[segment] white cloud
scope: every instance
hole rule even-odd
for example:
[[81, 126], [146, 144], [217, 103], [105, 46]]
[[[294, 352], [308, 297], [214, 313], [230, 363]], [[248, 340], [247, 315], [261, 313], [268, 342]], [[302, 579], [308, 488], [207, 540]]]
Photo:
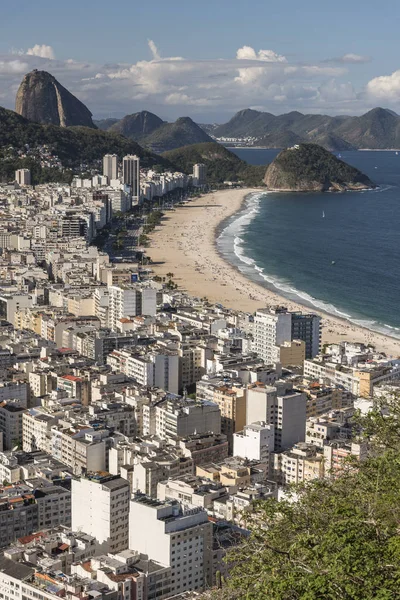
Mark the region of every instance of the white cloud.
[[286, 57], [278, 54], [271, 50], [260, 50], [256, 53], [255, 49], [249, 46], [244, 46], [238, 49], [236, 54], [236, 58], [240, 60], [258, 60], [268, 62], [287, 62]]
[[375, 99], [383, 99], [391, 102], [394, 101], [400, 101], [400, 70], [397, 70], [390, 75], [377, 77], [374, 78], [368, 82], [366, 89], [369, 96]]
[[28, 55], [35, 56], [46, 59], [53, 60], [55, 59], [55, 54], [53, 49], [50, 45], [41, 44], [43, 45], [37, 44], [30, 48], [26, 51], [27, 56]]
[[160, 60], [160, 58], [161, 58], [157, 47], [154, 41], [150, 39], [148, 41], [148, 45], [152, 54], [154, 60]]
[[0, 75], [12, 74], [10, 75], [24, 73], [28, 68], [28, 64], [18, 59], [12, 60], [0, 60]]
[[338, 57], [327, 59], [323, 62], [339, 63], [348, 64], [361, 64], [371, 62], [371, 57], [363, 55], [352, 53], [347, 53]]
[[346, 53], [348, 54], [344, 54], [341, 58], [341, 62], [346, 63], [363, 63], [370, 62], [371, 58], [367, 56], [360, 55], [352, 53]]
[[318, 90], [319, 98], [322, 102], [328, 102], [329, 104], [336, 103], [351, 102], [357, 99], [357, 95], [353, 86], [351, 82], [347, 82], [339, 83], [334, 79], [329, 80], [329, 81], [322, 83]]
[[194, 98], [186, 94], [177, 92], [168, 95], [165, 99], [166, 104], [173, 105], [203, 106], [208, 106], [213, 103], [213, 99], [201, 98]]
[[238, 110], [248, 107], [278, 113], [299, 110], [303, 112], [360, 113], [373, 107], [376, 98], [384, 98], [392, 102], [400, 101], [400, 71], [386, 77], [378, 77], [370, 81], [366, 87], [355, 90], [348, 77], [346, 64], [361, 62], [361, 55], [344, 54], [340, 59], [304, 64], [292, 61], [271, 49], [256, 50], [250, 46], [241, 46], [230, 59], [189, 60], [182, 57], [162, 57], [154, 40], [148, 40], [151, 58], [133, 63], [121, 63], [101, 65], [69, 59], [65, 60], [55, 59], [51, 46], [37, 45], [27, 51], [18, 51], [0, 57], [1, 103], [8, 107], [14, 107], [15, 94], [23, 74], [35, 68], [49, 71], [68, 89], [87, 105], [96, 116], [120, 116], [145, 109], [151, 110], [166, 120], [187, 114], [199, 120], [209, 119], [222, 121]]

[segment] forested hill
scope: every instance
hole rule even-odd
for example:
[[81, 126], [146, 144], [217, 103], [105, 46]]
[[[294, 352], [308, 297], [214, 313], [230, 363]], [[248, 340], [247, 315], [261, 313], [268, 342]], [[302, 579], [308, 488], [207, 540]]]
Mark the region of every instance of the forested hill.
[[89, 163], [102, 158], [104, 154], [115, 153], [121, 157], [126, 154], [136, 154], [141, 157], [143, 166], [149, 166], [157, 164], [167, 164], [164, 159], [144, 149], [137, 143], [117, 134], [86, 127], [60, 127], [53, 125], [43, 125], [29, 121], [15, 112], [0, 107], [0, 148], [6, 146], [13, 146], [17, 148], [23, 148], [26, 143], [31, 146], [48, 145], [58, 155], [64, 166], [69, 167], [79, 166], [81, 162]]
[[240, 181], [249, 186], [258, 186], [263, 185], [262, 181], [265, 173], [266, 166], [252, 166], [242, 160], [235, 154], [219, 144], [214, 142], [191, 145], [166, 152], [162, 156], [175, 165], [177, 169], [188, 174], [192, 173], [194, 163], [201, 163], [205, 164], [207, 171], [207, 181], [211, 183], [222, 183], [225, 181], [231, 181], [235, 182]]
[[333, 191], [355, 190], [376, 187], [369, 178], [354, 167], [340, 160], [331, 153], [320, 146], [315, 144], [301, 144], [282, 150], [268, 167], [265, 175], [264, 182], [270, 190], [293, 191]]

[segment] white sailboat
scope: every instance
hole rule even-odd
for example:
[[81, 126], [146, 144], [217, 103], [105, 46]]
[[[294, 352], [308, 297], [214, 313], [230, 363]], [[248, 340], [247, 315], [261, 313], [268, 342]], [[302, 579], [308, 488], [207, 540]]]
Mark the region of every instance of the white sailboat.
[[325, 218], [325, 213], [323, 210], [322, 214], [322, 218]]

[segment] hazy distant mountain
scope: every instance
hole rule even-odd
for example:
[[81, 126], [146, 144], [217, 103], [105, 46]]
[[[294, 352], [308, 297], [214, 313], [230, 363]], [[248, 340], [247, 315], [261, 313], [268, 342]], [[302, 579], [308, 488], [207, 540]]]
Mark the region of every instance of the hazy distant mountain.
[[305, 115], [296, 111], [281, 115], [275, 116], [270, 113], [246, 109], [238, 112], [229, 122], [214, 129], [212, 133], [216, 138], [225, 137], [239, 138], [252, 137], [257, 138], [256, 145], [265, 145], [265, 147], [285, 147], [291, 143], [308, 142], [317, 143], [330, 150], [337, 151], [359, 148], [400, 148], [400, 117], [393, 111], [381, 108], [376, 108], [359, 117], [318, 115]]
[[216, 137], [244, 137], [261, 136], [269, 133], [268, 126], [271, 120], [275, 119], [274, 115], [257, 111], [250, 109], [244, 109], [234, 115], [229, 122], [216, 128], [213, 133]]
[[213, 123], [214, 124], [210, 124], [198, 123], [199, 127], [209, 135], [211, 136], [214, 135], [214, 131], [219, 127], [219, 124]]
[[17, 92], [15, 109], [17, 113], [31, 121], [43, 124], [51, 124], [62, 127], [75, 126], [84, 126], [94, 128], [95, 126], [92, 120], [92, 114], [88, 108], [65, 88], [49, 73], [45, 71], [39, 71], [35, 69], [31, 72], [26, 74], [21, 83]]
[[164, 123], [149, 135], [145, 136], [141, 139], [141, 143], [156, 152], [162, 152], [178, 148], [192, 144], [196, 144], [204, 142], [213, 142], [212, 138], [207, 134], [189, 117], [181, 117], [173, 123]]
[[121, 119], [115, 118], [105, 118], [107, 119], [93, 120], [93, 121], [97, 128], [102, 130], [104, 131], [108, 131], [112, 125], [113, 125], [119, 121]]
[[327, 150], [332, 152], [336, 152], [350, 150], [355, 150], [356, 146], [346, 141], [342, 138], [334, 134], [327, 132], [317, 134], [314, 138], [310, 136], [310, 141], [321, 146]]
[[152, 133], [164, 124], [164, 121], [154, 114], [148, 111], [143, 111], [126, 116], [112, 125], [109, 130], [122, 135], [136, 141], [140, 141], [146, 136]]
[[400, 117], [395, 114], [391, 111], [378, 107], [359, 117], [354, 117], [348, 119], [336, 128], [336, 133], [341, 137], [358, 148], [376, 148], [380, 149], [400, 147]]
[[295, 133], [291, 131], [284, 130], [271, 133], [259, 138], [256, 145], [261, 147], [270, 148], [284, 148], [289, 147], [302, 142], [303, 138]]

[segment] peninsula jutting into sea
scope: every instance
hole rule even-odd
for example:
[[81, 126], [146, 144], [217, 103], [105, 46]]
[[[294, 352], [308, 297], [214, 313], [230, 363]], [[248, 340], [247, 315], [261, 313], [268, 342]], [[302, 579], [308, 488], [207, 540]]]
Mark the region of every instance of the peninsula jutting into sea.
[[[396, 146], [399, 117], [391, 110], [374, 109], [359, 117], [293, 113], [279, 115], [247, 109], [238, 113], [225, 125], [200, 125], [187, 115], [168, 122], [146, 109], [118, 118], [98, 119], [68, 88], [68, 73], [84, 70], [80, 98], [95, 91], [104, 103], [121, 83], [126, 98], [134, 74], [134, 106], [150, 96], [145, 86], [165, 90], [184, 58], [163, 59], [150, 39], [151, 61], [132, 66], [109, 63], [104, 69], [68, 59], [66, 81], [51, 46], [35, 45], [23, 56], [35, 66], [16, 87], [16, 111], [0, 108], [0, 600], [367, 600], [396, 598], [399, 579], [400, 324], [398, 313], [400, 156], [397, 151], [357, 153], [356, 148]], [[244, 46], [237, 53], [234, 85], [257, 87], [255, 73], [264, 83], [280, 68], [303, 77], [341, 69], [288, 64], [284, 55]], [[212, 99], [190, 97], [192, 66], [186, 65], [188, 75], [164, 100], [165, 106], [207, 106]], [[208, 66], [207, 90], [216, 78], [223, 93], [226, 77], [217, 70], [222, 60]], [[328, 62], [357, 64], [365, 58], [352, 54]], [[18, 73], [24, 63], [18, 50], [11, 68]], [[317, 92], [320, 100], [328, 93], [321, 84]], [[57, 78], [42, 67], [53, 64]], [[151, 79], [168, 72], [162, 84]]]

